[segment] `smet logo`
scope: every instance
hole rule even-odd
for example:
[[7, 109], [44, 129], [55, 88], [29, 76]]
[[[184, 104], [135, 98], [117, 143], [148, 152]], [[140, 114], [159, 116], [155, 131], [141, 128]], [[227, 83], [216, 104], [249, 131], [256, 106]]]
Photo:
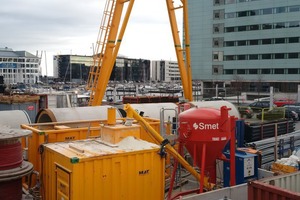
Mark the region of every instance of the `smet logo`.
[[193, 124], [193, 128], [196, 130], [215, 130], [219, 129], [219, 124], [217, 123], [208, 124], [201, 122], [199, 123], [195, 123]]

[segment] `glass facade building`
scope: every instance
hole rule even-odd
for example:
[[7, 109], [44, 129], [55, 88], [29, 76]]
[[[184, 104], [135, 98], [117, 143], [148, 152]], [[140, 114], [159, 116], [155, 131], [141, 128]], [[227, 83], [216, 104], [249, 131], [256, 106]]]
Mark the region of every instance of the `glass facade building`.
[[[93, 65], [93, 60], [92, 56], [68, 55], [55, 55], [54, 58], [54, 77], [57, 81], [68, 82], [84, 83], [88, 80], [90, 67]], [[113, 68], [110, 78], [110, 80], [114, 81], [118, 81], [122, 82], [127, 81], [142, 82], [150, 80], [150, 60], [138, 59], [134, 59], [123, 57], [118, 57]]]
[[214, 82], [232, 83], [235, 82], [243, 82], [244, 89], [253, 90], [257, 90], [257, 82], [261, 83], [261, 87], [267, 90], [271, 86], [283, 92], [297, 92], [297, 88], [300, 81], [300, 0], [205, 0], [201, 1], [197, 0], [188, 0], [191, 53], [191, 59], [193, 79], [203, 81], [204, 85]]
[[54, 78], [58, 79], [58, 81], [67, 82], [86, 83], [84, 82], [88, 80], [90, 66], [94, 65], [93, 64], [93, 60], [92, 56], [71, 55], [58, 55], [54, 56], [54, 65], [53, 63], [54, 69]]

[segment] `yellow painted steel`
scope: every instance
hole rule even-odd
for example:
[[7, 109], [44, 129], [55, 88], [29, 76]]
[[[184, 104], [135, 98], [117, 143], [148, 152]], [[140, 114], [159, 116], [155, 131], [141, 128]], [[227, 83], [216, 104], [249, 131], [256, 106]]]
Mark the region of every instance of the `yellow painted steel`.
[[[193, 100], [192, 87], [191, 69], [190, 54], [190, 41], [189, 34], [188, 19], [188, 15], [187, 0], [183, 0], [179, 1], [184, 5], [177, 7], [174, 6], [175, 1], [173, 0], [166, 0], [168, 11], [171, 28], [173, 37], [174, 44], [177, 58], [178, 65], [180, 72], [183, 89], [185, 99], [191, 101]], [[182, 34], [184, 38], [185, 44], [181, 45], [177, 24], [175, 12], [178, 9], [183, 9], [183, 18], [184, 22], [183, 24], [184, 28], [184, 32]]]
[[130, 126], [125, 126], [122, 124], [116, 124], [118, 125], [108, 126], [103, 126], [101, 129], [101, 139], [105, 141], [110, 143], [115, 144], [119, 142], [123, 139], [129, 136], [132, 136], [136, 138], [140, 139], [140, 135], [141, 133], [140, 129], [141, 129], [140, 125], [133, 124]]
[[[101, 24], [97, 42], [96, 51], [94, 57], [94, 66], [90, 70], [89, 78], [87, 87], [91, 90], [89, 105], [94, 106], [101, 105], [112, 70], [119, 50], [120, 46], [129, 18], [134, 2], [134, 0], [107, 0], [105, 12], [102, 20], [103, 24]], [[124, 6], [129, 1], [122, 25], [119, 32], [119, 27]]]
[[116, 124], [116, 108], [114, 107], [110, 107], [112, 108], [108, 108], [107, 116], [108, 114], [107, 123], [108, 125], [112, 125]]
[[[146, 128], [156, 141], [161, 144], [164, 140], [164, 138], [151, 127], [147, 121], [142, 118], [128, 103], [124, 108], [127, 113], [127, 117], [131, 118], [135, 118], [135, 119], [146, 127]], [[189, 164], [170, 144], [166, 144], [165, 147], [168, 152], [175, 158], [173, 159], [177, 159], [180, 164], [186, 169], [200, 182], [200, 174], [191, 166]], [[209, 183], [208, 180], [209, 179], [208, 177], [204, 177], [204, 187], [207, 189], [212, 189], [214, 186], [214, 184]]]
[[[96, 44], [96, 50], [94, 53], [94, 63], [90, 70], [87, 87], [91, 91], [89, 105], [94, 106], [101, 105], [112, 70], [114, 66], [115, 62], [125, 31], [131, 12], [135, 0], [107, 0]], [[188, 23], [188, 15], [187, 0], [181, 0], [182, 6], [175, 8], [174, 5], [174, 0], [166, 0], [169, 17], [173, 39], [179, 68], [182, 82], [185, 100], [193, 101], [192, 88], [191, 68], [190, 55], [190, 43]], [[176, 19], [175, 10], [183, 7], [184, 30], [183, 35], [185, 43], [183, 47], [181, 44]], [[121, 18], [124, 6], [125, 3], [129, 3], [122, 22], [121, 24]], [[122, 25], [119, 31], [120, 24]]]
[[[70, 147], [70, 143], [58, 143], [46, 144], [43, 156], [43, 182], [45, 190], [45, 200], [65, 199], [78, 200], [97, 200], [101, 199], [106, 200], [145, 200], [154, 199], [160, 200], [164, 199], [164, 183], [165, 179], [164, 174], [165, 164], [165, 160], [161, 158], [157, 152], [159, 151], [159, 146], [152, 144], [157, 147], [147, 147], [143, 150], [127, 150], [117, 147], [110, 148], [106, 145], [96, 142], [96, 140], [79, 141], [80, 147], [76, 142], [71, 144], [76, 147]], [[135, 142], [132, 145], [138, 146]]]

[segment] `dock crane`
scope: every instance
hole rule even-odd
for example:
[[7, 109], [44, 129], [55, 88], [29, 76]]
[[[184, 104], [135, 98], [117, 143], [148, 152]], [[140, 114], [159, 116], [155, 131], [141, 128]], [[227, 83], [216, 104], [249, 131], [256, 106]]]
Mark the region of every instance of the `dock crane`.
[[[101, 105], [110, 76], [118, 53], [133, 6], [135, 1], [133, 0], [107, 0], [105, 6], [95, 47], [95, 51], [93, 57], [94, 62], [90, 70], [87, 86], [87, 89], [90, 90], [90, 95], [89, 106], [96, 106]], [[192, 92], [191, 68], [190, 55], [190, 42], [189, 33], [187, 0], [177, 0], [183, 5], [176, 7], [174, 5], [175, 0], [166, 0], [166, 3], [171, 27], [174, 45], [183, 87], [184, 96], [186, 100], [191, 101], [193, 97]], [[179, 34], [175, 12], [178, 9], [183, 9], [183, 20], [184, 28], [183, 35], [185, 43], [184, 45], [181, 44]], [[125, 14], [123, 18], [121, 17], [124, 9]]]

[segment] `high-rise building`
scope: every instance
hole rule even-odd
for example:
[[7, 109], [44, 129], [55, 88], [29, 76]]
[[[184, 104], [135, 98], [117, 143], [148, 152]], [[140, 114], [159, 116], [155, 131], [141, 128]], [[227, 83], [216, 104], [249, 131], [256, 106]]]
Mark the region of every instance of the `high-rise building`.
[[178, 64], [176, 61], [157, 60], [156, 61], [152, 61], [152, 79], [153, 81], [168, 82], [180, 81], [181, 80], [180, 75]]
[[9, 48], [5, 47], [7, 48], [0, 48], [0, 76], [4, 76], [3, 77], [4, 84], [14, 84], [18, 83], [31, 84], [37, 83], [39, 81], [39, 77], [41, 74], [40, 66], [41, 58], [30, 53], [26, 51], [13, 51], [13, 49]]
[[282, 92], [296, 92], [300, 79], [300, 0], [188, 0], [191, 53], [191, 60], [193, 80], [199, 80], [203, 81], [205, 87], [210, 87], [212, 83], [220, 82], [228, 84], [241, 83], [244, 90], [253, 91], [261, 90], [266, 92], [272, 86]]

